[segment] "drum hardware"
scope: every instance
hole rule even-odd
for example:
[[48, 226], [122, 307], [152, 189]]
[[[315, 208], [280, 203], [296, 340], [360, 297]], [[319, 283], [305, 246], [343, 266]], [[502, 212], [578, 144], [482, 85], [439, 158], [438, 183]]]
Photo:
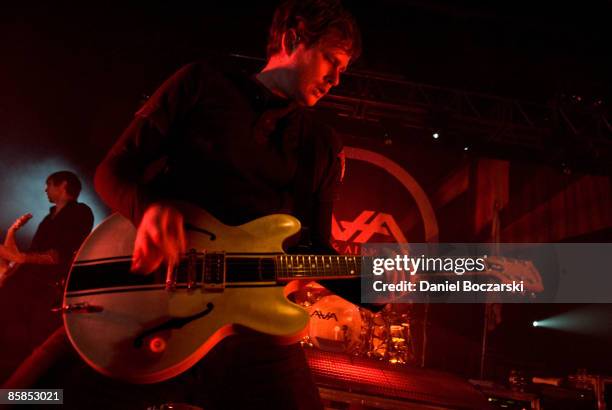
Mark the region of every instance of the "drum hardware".
[[389, 304], [381, 312], [373, 313], [366, 309], [361, 308], [331, 293], [316, 283], [312, 283], [297, 291], [292, 299], [309, 311], [310, 319], [308, 334], [301, 342], [302, 347], [315, 348], [328, 351], [340, 352], [361, 357], [366, 357], [398, 364], [405, 364], [414, 362], [414, 356], [410, 324], [412, 320], [408, 309]]
[[414, 362], [414, 356], [410, 326], [411, 319], [406, 311], [402, 313], [397, 311], [397, 307], [393, 305], [387, 305], [382, 311], [375, 314], [370, 314], [370, 319], [369, 323], [370, 331], [367, 338], [367, 349], [366, 356], [372, 358], [386, 361], [396, 364], [405, 364]]
[[568, 377], [569, 383], [575, 387], [575, 388], [587, 390], [588, 389], [592, 389], [593, 387], [591, 376], [588, 374], [587, 369], [581, 368], [576, 371], [575, 375], [569, 375]]
[[525, 372], [518, 370], [512, 369], [509, 374], [508, 378], [508, 382], [511, 389], [512, 390], [521, 392], [525, 392], [527, 388], [530, 384], [530, 380], [528, 376]]
[[592, 391], [597, 401], [597, 409], [606, 409], [606, 404], [610, 407], [610, 403], [606, 403], [606, 398], [608, 396], [609, 390], [612, 385], [612, 376], [592, 374], [587, 371], [587, 369], [582, 368], [577, 370], [576, 374], [568, 376], [567, 381], [568, 385], [579, 390]]

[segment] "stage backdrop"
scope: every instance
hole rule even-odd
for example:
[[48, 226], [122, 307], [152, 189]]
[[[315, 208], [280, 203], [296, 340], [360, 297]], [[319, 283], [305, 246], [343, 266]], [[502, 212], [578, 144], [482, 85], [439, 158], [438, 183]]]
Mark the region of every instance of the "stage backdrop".
[[390, 144], [361, 137], [357, 134], [342, 136], [345, 143], [346, 172], [334, 210], [332, 233], [336, 249], [342, 253], [358, 253], [360, 244], [371, 242], [485, 242], [495, 239], [496, 225], [500, 242], [550, 242], [612, 239], [609, 235], [612, 224], [612, 185], [610, 177], [567, 172], [562, 169], [531, 163], [507, 161], [484, 157], [472, 152], [452, 149], [442, 144], [424, 144], [420, 141], [411, 142], [409, 134], [396, 139]]

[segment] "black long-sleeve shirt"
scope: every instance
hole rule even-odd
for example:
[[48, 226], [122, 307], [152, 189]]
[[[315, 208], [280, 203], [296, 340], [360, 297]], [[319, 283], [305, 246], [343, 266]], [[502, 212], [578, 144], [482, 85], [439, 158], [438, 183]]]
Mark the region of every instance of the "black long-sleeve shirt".
[[[136, 114], [132, 122], [99, 166], [96, 173], [96, 189], [107, 204], [137, 224], [148, 204], [169, 199], [186, 200], [202, 207], [226, 224], [240, 224], [261, 216], [277, 213], [292, 213], [311, 227], [310, 238], [315, 245], [325, 247], [329, 242], [333, 200], [340, 180], [340, 142], [330, 128], [315, 120], [311, 112], [293, 106], [286, 100], [273, 95], [253, 77], [229, 70], [219, 70], [202, 61], [184, 66], [165, 82]], [[311, 202], [307, 207], [300, 203], [307, 197]]]
[[[301, 245], [310, 245], [310, 252], [336, 254], [330, 244], [332, 207], [340, 184], [342, 167], [339, 155], [342, 149], [341, 141], [330, 127], [316, 120], [308, 110], [297, 108], [288, 101], [273, 94], [253, 77], [233, 70], [217, 69], [202, 61], [183, 67], [167, 80], [136, 114], [131, 123], [97, 169], [95, 180], [96, 190], [108, 205], [137, 224], [149, 204], [165, 200], [184, 200], [200, 206], [226, 224], [237, 225], [262, 216], [277, 213], [289, 213], [299, 218], [309, 229], [302, 238]], [[360, 305], [360, 281], [327, 280], [319, 282], [332, 291], [352, 302]], [[367, 304], [370, 309], [379, 309]]]
[[55, 206], [51, 208], [49, 213], [42, 221], [38, 227], [31, 242], [29, 250], [33, 252], [46, 252], [52, 250], [56, 252], [58, 257], [58, 263], [54, 265], [29, 266], [30, 269], [37, 269], [58, 280], [65, 278], [69, 270], [75, 254], [93, 227], [94, 217], [90, 208], [85, 204], [70, 200], [55, 216]]

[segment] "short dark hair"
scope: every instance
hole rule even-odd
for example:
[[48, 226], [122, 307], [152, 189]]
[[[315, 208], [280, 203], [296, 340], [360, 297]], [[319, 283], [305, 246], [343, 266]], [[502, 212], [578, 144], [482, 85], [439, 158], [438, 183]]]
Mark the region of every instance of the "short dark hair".
[[340, 36], [340, 40], [348, 45], [346, 50], [351, 56], [351, 61], [357, 59], [361, 53], [361, 35], [354, 17], [341, 5], [340, 0], [287, 0], [280, 4], [276, 9], [270, 29], [267, 50], [268, 59], [280, 51], [283, 34], [291, 29], [297, 29], [299, 23], [303, 21], [304, 29], [297, 33], [307, 46], [313, 45], [326, 35], [335, 32]]
[[63, 171], [54, 172], [54, 173], [48, 176], [46, 181], [47, 183], [51, 182], [55, 185], [61, 184], [62, 182], [66, 182], [66, 190], [67, 194], [76, 199], [77, 199], [81, 191], [82, 187], [81, 183], [77, 175], [70, 171], [63, 170]]

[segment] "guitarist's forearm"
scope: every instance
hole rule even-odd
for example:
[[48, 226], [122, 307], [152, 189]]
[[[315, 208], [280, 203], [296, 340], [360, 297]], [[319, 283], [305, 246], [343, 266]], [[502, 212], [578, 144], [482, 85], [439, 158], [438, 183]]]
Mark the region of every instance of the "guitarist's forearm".
[[151, 192], [145, 188], [146, 184], [143, 177], [151, 163], [158, 159], [154, 154], [164, 138], [146, 118], [137, 117], [132, 122], [101, 163], [97, 167], [94, 179], [95, 189], [106, 205], [129, 219], [137, 226], [149, 205], [155, 202], [157, 197]]
[[50, 265], [59, 263], [59, 258], [57, 252], [53, 250], [45, 252], [22, 252], [10, 248], [3, 245], [4, 246], [0, 246], [0, 258], [20, 264], [37, 264]]
[[31, 252], [23, 253], [22, 251], [21, 255], [23, 255], [22, 262], [17, 262], [20, 263], [32, 264], [47, 265], [53, 265], [59, 263], [59, 257], [55, 251], [48, 251], [50, 252], [39, 253], [35, 253]]

